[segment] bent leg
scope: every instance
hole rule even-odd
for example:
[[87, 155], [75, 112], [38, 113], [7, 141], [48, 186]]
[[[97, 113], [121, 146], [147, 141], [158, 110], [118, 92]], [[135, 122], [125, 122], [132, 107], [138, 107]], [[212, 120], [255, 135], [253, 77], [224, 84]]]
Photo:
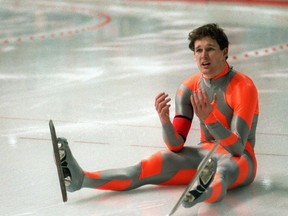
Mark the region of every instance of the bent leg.
[[185, 207], [191, 207], [195, 205], [200, 202], [204, 201], [209, 203], [213, 203], [221, 200], [226, 196], [227, 190], [233, 188], [243, 186], [252, 183], [255, 177], [257, 164], [256, 163], [256, 159], [254, 153], [252, 152], [245, 151], [241, 157], [233, 157], [229, 154], [215, 153], [213, 157], [217, 162], [217, 171], [215, 175], [214, 179], [212, 183], [206, 191], [199, 184], [186, 196], [186, 200], [184, 200], [183, 205]]
[[253, 182], [256, 172], [256, 165], [257, 167], [255, 156], [250, 156], [249, 152], [245, 152], [241, 157], [233, 157], [230, 155], [220, 156], [218, 160], [218, 165], [217, 172], [215, 176], [214, 180], [207, 192], [201, 199], [203, 199], [199, 201], [204, 201], [209, 203], [213, 203], [221, 200], [226, 196], [227, 190], [238, 187], [247, 185]]

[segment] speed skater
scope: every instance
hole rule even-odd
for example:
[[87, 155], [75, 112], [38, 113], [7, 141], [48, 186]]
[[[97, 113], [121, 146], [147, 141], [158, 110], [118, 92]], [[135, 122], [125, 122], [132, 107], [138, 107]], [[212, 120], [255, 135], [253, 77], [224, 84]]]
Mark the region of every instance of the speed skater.
[[[216, 140], [221, 143], [199, 177], [197, 186], [188, 193], [183, 202], [183, 207], [191, 207], [202, 201], [211, 203], [222, 200], [229, 189], [251, 184], [256, 177], [257, 163], [254, 151], [256, 130], [259, 112], [258, 107], [258, 93], [253, 81], [246, 75], [234, 69], [227, 63], [229, 42], [226, 33], [216, 24], [211, 23], [200, 27], [189, 33], [189, 48], [193, 51], [195, 60], [200, 71], [183, 81], [177, 91], [175, 99], [175, 116], [171, 122], [170, 117], [170, 97], [164, 92], [157, 95], [155, 99], [155, 108], [159, 116], [162, 127], [164, 141], [168, 149], [160, 151], [142, 160], [138, 163], [129, 167], [92, 172], [83, 170], [73, 156], [65, 138], [58, 138], [59, 148], [67, 190], [72, 192], [85, 188], [90, 188], [102, 190], [125, 191], [134, 189], [147, 184], [162, 185], [187, 185], [195, 174], [202, 160], [212, 148]], [[195, 114], [200, 119], [200, 143], [192, 147], [183, 145], [190, 142], [187, 138]]]

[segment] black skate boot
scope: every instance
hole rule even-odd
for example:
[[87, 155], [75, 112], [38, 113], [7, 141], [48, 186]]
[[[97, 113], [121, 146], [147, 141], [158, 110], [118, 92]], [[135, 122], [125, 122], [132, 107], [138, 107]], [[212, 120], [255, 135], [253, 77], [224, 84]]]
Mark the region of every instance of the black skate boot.
[[189, 208], [193, 206], [202, 200], [199, 199], [207, 190], [210, 185], [214, 179], [214, 177], [216, 173], [217, 166], [217, 162], [216, 160], [211, 158], [209, 160], [204, 168], [200, 174], [199, 178], [198, 183], [195, 189], [192, 190], [187, 193], [182, 203], [182, 204], [185, 208]]
[[76, 191], [80, 189], [81, 189], [82, 183], [83, 183], [84, 175], [83, 171], [74, 158], [68, 145], [67, 139], [63, 138], [58, 138], [58, 146], [61, 163], [62, 169], [63, 171], [65, 184], [67, 191], [72, 192]]

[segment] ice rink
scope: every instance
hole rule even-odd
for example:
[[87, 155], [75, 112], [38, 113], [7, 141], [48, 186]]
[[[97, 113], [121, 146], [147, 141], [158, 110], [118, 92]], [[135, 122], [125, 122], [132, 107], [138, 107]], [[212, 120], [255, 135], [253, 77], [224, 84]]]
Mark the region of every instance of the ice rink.
[[[259, 1], [255, 4], [201, 1], [69, 0], [58, 1], [0, 0], [0, 132], [0, 161], [1, 180], [0, 189], [0, 216], [24, 216], [28, 215], [67, 216], [163, 216], [168, 214], [178, 199], [185, 187], [144, 186], [129, 192], [114, 192], [85, 189], [68, 195], [68, 202], [63, 205], [54, 163], [48, 123], [51, 118], [54, 122], [58, 136], [67, 137], [74, 155], [85, 170], [93, 171], [132, 165], [154, 152], [166, 148], [162, 138], [160, 122], [154, 107], [154, 98], [160, 92], [165, 91], [173, 98], [178, 87], [185, 78], [198, 71], [192, 52], [188, 48], [187, 34], [195, 28], [206, 23], [215, 22], [224, 28], [231, 42], [228, 62], [236, 69], [245, 73], [253, 79], [259, 91], [260, 113], [255, 151], [258, 161], [258, 172], [254, 183], [247, 187], [229, 191], [224, 201], [214, 204], [201, 203], [190, 209], [179, 208], [175, 215], [222, 216], [277, 215], [284, 216], [288, 215], [288, 84], [288, 3], [276, 4], [263, 4]], [[194, 120], [187, 145], [196, 145], [199, 140], [199, 121]], [[174, 113], [174, 102], [171, 102], [171, 117]]]

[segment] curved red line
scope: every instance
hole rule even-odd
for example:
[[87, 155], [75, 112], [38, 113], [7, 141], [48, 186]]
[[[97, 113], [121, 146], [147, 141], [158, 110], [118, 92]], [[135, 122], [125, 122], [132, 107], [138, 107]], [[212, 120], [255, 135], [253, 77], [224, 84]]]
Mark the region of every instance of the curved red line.
[[288, 2], [286, 1], [282, 1], [264, 0], [233, 0], [235, 1], [227, 0], [129, 0], [127, 1], [136, 2], [153, 2], [151, 1], [158, 2], [176, 2], [195, 3], [216, 3], [237, 3], [243, 4], [265, 5], [269, 5], [284, 6], [288, 6]]

